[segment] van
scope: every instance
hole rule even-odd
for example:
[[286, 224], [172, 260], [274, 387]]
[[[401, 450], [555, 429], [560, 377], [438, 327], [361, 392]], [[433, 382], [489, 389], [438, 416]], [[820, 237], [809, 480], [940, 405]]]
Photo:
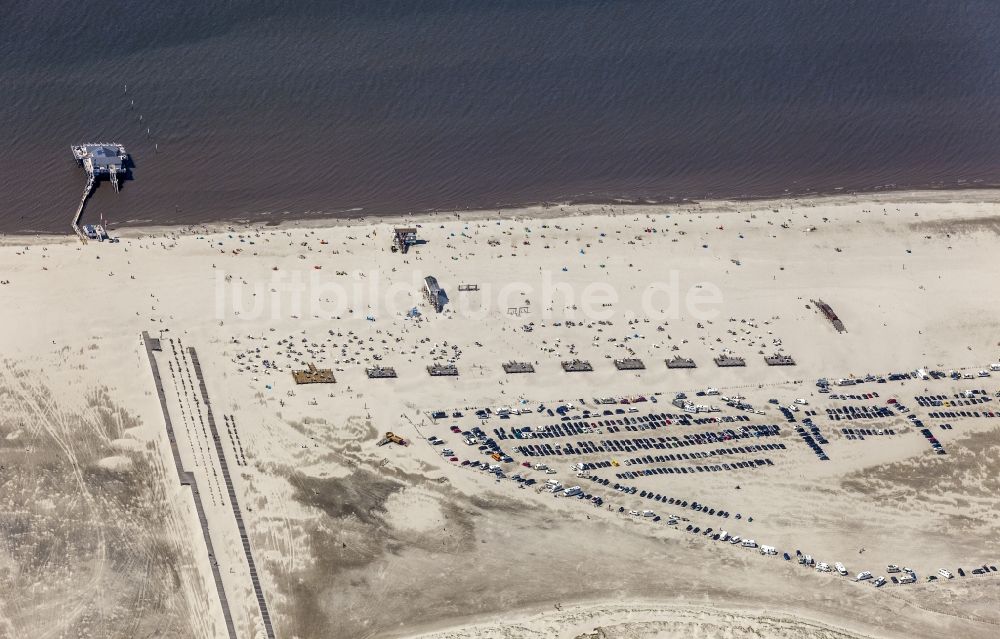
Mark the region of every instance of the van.
[[942, 577], [946, 579], [951, 579], [953, 578], [953, 574], [949, 571], [945, 569], [939, 569], [938, 574]]

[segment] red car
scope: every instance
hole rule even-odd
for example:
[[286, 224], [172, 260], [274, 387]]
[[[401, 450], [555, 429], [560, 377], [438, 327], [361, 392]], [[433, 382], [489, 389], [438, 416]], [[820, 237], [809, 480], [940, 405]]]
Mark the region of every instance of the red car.
[[457, 457], [451, 457], [450, 456], [449, 461], [453, 462], [457, 462], [459, 461]]

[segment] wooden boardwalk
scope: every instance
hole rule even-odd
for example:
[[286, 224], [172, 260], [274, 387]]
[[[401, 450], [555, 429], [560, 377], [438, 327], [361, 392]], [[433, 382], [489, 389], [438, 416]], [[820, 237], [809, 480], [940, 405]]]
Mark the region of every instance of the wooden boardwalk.
[[87, 237], [80, 228], [79, 223], [85, 208], [86, 203], [92, 192], [96, 182], [94, 174], [88, 173], [88, 179], [77, 210], [74, 216], [71, 224], [74, 231], [83, 243], [87, 244]]
[[181, 485], [190, 486], [197, 514], [209, 557], [210, 564], [228, 633], [229, 639], [238, 639], [229, 605], [225, 592], [219, 567], [209, 531], [207, 519], [196, 479], [193, 473], [184, 470], [177, 444], [159, 371], [153, 352], [161, 350], [159, 339], [151, 338], [147, 331], [143, 331], [142, 336], [160, 404], [175, 466]]
[[230, 502], [239, 532], [254, 590], [264, 624], [267, 639], [275, 639], [271, 620], [255, 563], [241, 512], [228, 468], [221, 439], [218, 432], [209, 400], [206, 386], [197, 354], [193, 347], [188, 347], [188, 352], [198, 380], [211, 434], [219, 461]]

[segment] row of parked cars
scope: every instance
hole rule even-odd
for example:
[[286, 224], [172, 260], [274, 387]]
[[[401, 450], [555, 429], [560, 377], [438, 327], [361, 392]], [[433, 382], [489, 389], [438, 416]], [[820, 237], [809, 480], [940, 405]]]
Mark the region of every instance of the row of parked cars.
[[746, 446], [740, 446], [729, 448], [721, 448], [710, 451], [703, 451], [688, 453], [680, 453], [664, 455], [649, 455], [627, 459], [622, 463], [626, 466], [687, 460], [704, 459], [714, 456], [720, 455], [747, 454], [769, 450], [785, 449], [785, 445], [781, 443], [768, 443]]
[[537, 457], [556, 455], [594, 454], [614, 452], [627, 453], [643, 450], [662, 450], [716, 443], [720, 443], [744, 439], [777, 436], [781, 429], [776, 425], [748, 424], [737, 429], [727, 429], [720, 431], [704, 433], [686, 434], [681, 438], [674, 436], [646, 437], [625, 439], [579, 440], [575, 443], [558, 444], [554, 445], [545, 443], [535, 444], [523, 444], [515, 447], [515, 451], [526, 456]]
[[866, 436], [891, 436], [896, 434], [895, 430], [890, 428], [881, 429], [881, 428], [876, 429], [862, 428], [841, 428], [841, 430], [848, 440], [864, 440]]
[[855, 400], [859, 401], [879, 398], [879, 393], [875, 392], [870, 393], [856, 394], [836, 394], [830, 393], [829, 399], [846, 401], [847, 400]]
[[929, 407], [936, 407], [969, 406], [988, 402], [992, 400], [985, 390], [969, 390], [959, 394], [955, 394], [952, 398], [942, 394], [926, 396], [926, 395], [916, 396], [915, 399], [920, 406]]
[[796, 426], [796, 432], [817, 456], [820, 461], [829, 461], [829, 457], [811, 433], [807, 432], [802, 426]]
[[[583, 477], [602, 486], [609, 486], [614, 490], [626, 494], [637, 494], [641, 497], [665, 504], [686, 508], [709, 515], [725, 518], [729, 518], [731, 513], [725, 510], [713, 508], [695, 501], [690, 501], [680, 498], [676, 498], [645, 490], [640, 491], [635, 487], [617, 483], [613, 483], [609, 480], [595, 475], [588, 475]], [[738, 520], [743, 518], [740, 513], [736, 513], [734, 518]], [[753, 522], [753, 517], [748, 517], [746, 521]]]
[[862, 419], [882, 419], [894, 417], [895, 414], [890, 406], [848, 406], [829, 408], [826, 409], [827, 417], [833, 421], [846, 420], [854, 421]]
[[660, 474], [689, 474], [697, 472], [717, 472], [741, 470], [774, 465], [770, 458], [704, 465], [680, 467], [657, 467], [635, 471], [616, 473], [616, 478], [623, 479], [633, 479], [644, 476], [650, 476]]

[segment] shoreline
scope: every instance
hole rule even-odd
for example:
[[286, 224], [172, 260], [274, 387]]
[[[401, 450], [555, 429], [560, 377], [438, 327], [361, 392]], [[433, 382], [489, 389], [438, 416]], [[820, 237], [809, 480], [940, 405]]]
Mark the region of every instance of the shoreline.
[[[357, 225], [399, 224], [401, 220], [416, 224], [427, 224], [464, 219], [469, 221], [525, 219], [543, 219], [597, 215], [618, 216], [632, 214], [664, 213], [674, 215], [696, 215], [710, 213], [737, 213], [740, 209], [761, 210], [770, 207], [835, 205], [862, 202], [885, 203], [985, 203], [1000, 202], [1000, 187], [971, 187], [965, 188], [902, 190], [875, 192], [856, 192], [848, 194], [796, 195], [766, 198], [687, 200], [673, 203], [599, 202], [577, 202], [541, 203], [503, 207], [496, 209], [444, 210], [405, 214], [391, 214], [377, 213], [335, 217], [286, 218], [278, 220], [253, 220], [249, 219], [207, 222], [196, 224], [154, 224], [109, 228], [117, 237], [135, 239], [151, 236], [169, 236], [176, 237], [253, 230], [326, 229]], [[71, 234], [9, 232], [0, 234], [0, 246], [51, 244], [74, 242], [78, 239]]]

